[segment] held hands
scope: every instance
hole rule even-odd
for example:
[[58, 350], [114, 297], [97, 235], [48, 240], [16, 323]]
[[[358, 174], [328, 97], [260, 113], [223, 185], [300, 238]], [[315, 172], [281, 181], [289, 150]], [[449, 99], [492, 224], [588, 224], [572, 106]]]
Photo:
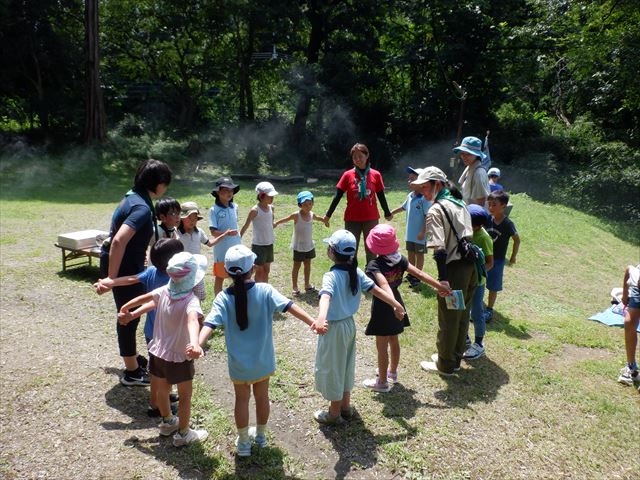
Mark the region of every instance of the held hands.
[[439, 296], [444, 297], [446, 297], [452, 294], [452, 290], [451, 289], [448, 281], [440, 281], [438, 286], [436, 290], [437, 290]]
[[385, 220], [390, 221], [393, 219], [393, 214], [391, 213], [387, 216], [385, 216]]
[[327, 333], [328, 331], [328, 322], [325, 320], [321, 321], [320, 319], [317, 319], [310, 327], [313, 332], [319, 335], [323, 335]]
[[194, 345], [190, 343], [188, 343], [185, 352], [187, 357], [191, 359], [195, 359], [199, 358], [204, 355], [204, 352], [200, 345]]
[[323, 222], [328, 229], [330, 226], [330, 217], [329, 217], [325, 215], [323, 218]]
[[98, 279], [98, 281], [92, 285], [98, 295], [101, 295], [110, 290], [111, 288], [112, 287], [108, 286], [107, 281], [111, 279], [108, 278], [104, 279]]
[[126, 310], [122, 310], [117, 314], [118, 322], [121, 325], [126, 325], [134, 319], [134, 316], [130, 311]]
[[396, 303], [398, 304], [393, 307], [395, 317], [401, 322], [404, 318], [406, 312], [400, 303]]

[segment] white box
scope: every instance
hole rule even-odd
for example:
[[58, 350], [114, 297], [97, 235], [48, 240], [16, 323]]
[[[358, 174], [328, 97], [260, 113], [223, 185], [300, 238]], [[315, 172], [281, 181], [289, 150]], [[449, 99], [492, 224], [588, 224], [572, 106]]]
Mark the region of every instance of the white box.
[[82, 230], [84, 231], [72, 232], [58, 235], [58, 245], [61, 247], [72, 250], [76, 250], [97, 247], [96, 236], [101, 235], [107, 236], [108, 232], [97, 230]]

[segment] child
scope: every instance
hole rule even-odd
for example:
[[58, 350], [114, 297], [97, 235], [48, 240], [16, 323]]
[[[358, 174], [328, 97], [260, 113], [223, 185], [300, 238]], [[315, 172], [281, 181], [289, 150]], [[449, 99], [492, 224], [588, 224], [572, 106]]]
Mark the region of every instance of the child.
[[328, 321], [327, 334], [318, 337], [315, 365], [315, 387], [330, 404], [329, 409], [316, 411], [313, 416], [318, 423], [328, 425], [339, 424], [351, 417], [350, 394], [354, 384], [355, 364], [355, 345], [356, 328], [353, 316], [359, 309], [362, 292], [371, 291], [375, 297], [379, 298], [393, 307], [395, 317], [401, 321], [405, 315], [404, 308], [391, 294], [379, 287], [357, 267], [357, 244], [355, 236], [347, 230], [337, 230], [328, 238], [322, 241], [328, 244], [327, 255], [334, 263], [329, 272], [324, 274], [320, 293], [318, 321], [321, 326]]
[[225, 278], [229, 278], [224, 268], [224, 260], [226, 252], [231, 246], [241, 244], [241, 239], [238, 233], [238, 208], [237, 204], [233, 202], [233, 196], [239, 191], [240, 187], [234, 183], [230, 177], [220, 177], [216, 181], [211, 194], [215, 199], [214, 205], [211, 208], [209, 214], [209, 229], [212, 236], [216, 238], [222, 236], [221, 241], [214, 246], [213, 255], [214, 295], [217, 295], [222, 289], [223, 283]]
[[291, 247], [293, 250], [293, 265], [291, 274], [293, 291], [294, 296], [300, 295], [300, 291], [298, 287], [298, 275], [301, 265], [304, 265], [304, 280], [305, 292], [310, 293], [316, 291], [315, 287], [310, 283], [311, 260], [316, 257], [312, 232], [312, 223], [314, 220], [323, 222], [328, 227], [328, 221], [312, 212], [314, 201], [314, 195], [309, 191], [301, 191], [297, 196], [297, 202], [299, 210], [286, 217], [275, 222], [274, 227], [290, 221], [294, 221], [294, 231], [292, 237]]
[[[625, 348], [627, 360], [627, 364], [621, 371], [618, 380], [620, 383], [631, 386], [635, 383], [640, 384], [640, 376], [636, 359], [637, 337], [637, 330], [640, 319], [640, 263], [636, 266], [629, 265], [625, 270], [621, 303], [626, 307], [624, 310], [624, 328]], [[638, 385], [638, 390], [640, 393], [640, 385]]]
[[[266, 436], [266, 427], [270, 412], [269, 389], [269, 379], [276, 367], [272, 330], [273, 314], [277, 311], [290, 313], [307, 324], [317, 333], [324, 333], [327, 325], [316, 322], [303, 310], [266, 283], [256, 283], [251, 280], [256, 255], [244, 245], [237, 245], [229, 248], [225, 256], [225, 268], [234, 281], [233, 287], [224, 290], [216, 297], [199, 336], [199, 345], [203, 346], [214, 328], [223, 326], [227, 349], [229, 374], [235, 390], [235, 403], [234, 414], [238, 435], [236, 442], [238, 456], [251, 456], [251, 437], [258, 446], [265, 447], [267, 443]], [[257, 427], [249, 429], [249, 402], [252, 389], [255, 401]]]
[[[424, 266], [424, 258], [426, 247], [425, 231], [426, 227], [425, 223], [427, 212], [431, 204], [422, 194], [414, 190], [411, 186], [411, 182], [417, 179], [422, 169], [414, 169], [411, 167], [407, 167], [408, 179], [409, 187], [411, 191], [407, 196], [403, 204], [391, 212], [394, 215], [403, 211], [407, 211], [406, 232], [405, 237], [406, 243], [407, 257], [410, 264], [414, 266], [419, 270], [422, 270]], [[413, 287], [420, 285], [420, 280], [409, 273], [406, 278], [410, 285]]]
[[240, 235], [243, 236], [251, 222], [253, 225], [253, 236], [251, 249], [257, 256], [255, 278], [255, 282], [268, 282], [270, 270], [270, 266], [274, 259], [274, 210], [272, 205], [274, 198], [278, 193], [270, 182], [261, 182], [256, 185], [255, 189], [258, 203], [251, 209], [244, 225], [241, 230]]
[[159, 239], [166, 238], [178, 239], [176, 229], [180, 223], [180, 215], [181, 207], [179, 202], [173, 198], [167, 197], [158, 201], [155, 206], [156, 214], [160, 222], [158, 231]]
[[[230, 231], [225, 231], [218, 236], [210, 239], [203, 230], [197, 226], [197, 221], [204, 219], [200, 214], [198, 206], [195, 202], [185, 202], [182, 204], [180, 216], [181, 221], [178, 230], [178, 237], [183, 244], [185, 251], [194, 254], [200, 254], [202, 244], [210, 247], [221, 241], [224, 236], [228, 235]], [[204, 301], [206, 297], [204, 279], [194, 288], [194, 292], [200, 301]]]
[[[176, 253], [169, 261], [167, 271], [170, 278], [169, 284], [137, 297], [123, 305], [118, 316], [119, 322], [125, 324], [155, 308], [157, 313], [153, 333], [153, 338], [149, 344], [150, 372], [154, 382], [158, 385], [158, 406], [163, 419], [158, 426], [160, 435], [167, 436], [173, 434], [173, 445], [177, 447], [196, 442], [204, 441], [209, 435], [205, 430], [194, 430], [189, 427], [191, 408], [192, 384], [194, 373], [193, 358], [197, 358], [203, 354], [198, 342], [199, 326], [198, 317], [202, 312], [198, 298], [193, 292], [195, 285], [204, 279], [207, 263], [206, 257], [185, 252]], [[177, 417], [170, 412], [170, 391], [173, 384], [177, 384], [180, 400]], [[187, 355], [187, 345], [191, 346]], [[135, 307], [140, 307], [135, 310], [130, 310]]]
[[515, 264], [520, 244], [520, 239], [515, 225], [505, 214], [505, 210], [509, 201], [509, 195], [502, 190], [490, 193], [488, 200], [488, 209], [492, 217], [487, 230], [493, 241], [493, 246], [494, 264], [492, 269], [487, 272], [487, 276], [486, 287], [489, 292], [488, 297], [488, 305], [485, 314], [485, 320], [487, 324], [492, 320], [493, 314], [493, 309], [498, 293], [503, 287], [503, 274], [508, 246], [510, 239], [514, 239], [509, 264]]
[[[366, 241], [368, 249], [378, 256], [367, 265], [366, 274], [382, 289], [392, 296], [404, 307], [402, 299], [398, 288], [401, 284], [403, 275], [405, 271], [436, 289], [441, 296], [450, 295], [450, 289], [414, 266], [407, 259], [398, 252], [399, 245], [395, 229], [389, 224], [379, 224], [372, 229], [367, 237]], [[376, 341], [378, 372], [377, 378], [365, 379], [362, 385], [377, 392], [388, 392], [392, 388], [389, 381], [397, 382], [397, 372], [400, 355], [400, 346], [398, 336], [410, 324], [407, 314], [400, 323], [395, 317], [392, 308], [382, 301], [374, 297], [372, 303], [370, 320], [365, 331], [365, 335], [376, 335]]]
[[491, 167], [487, 172], [490, 190], [492, 192], [499, 190], [504, 190], [504, 188], [499, 182], [501, 175], [501, 170], [495, 167]]
[[[181, 242], [176, 239], [161, 238], [151, 247], [150, 258], [152, 265], [139, 274], [131, 277], [120, 277], [113, 279], [108, 278], [100, 279], [93, 285], [99, 295], [117, 287], [142, 283], [147, 293], [168, 283], [170, 279], [166, 271], [169, 260], [177, 253], [182, 252], [184, 248]], [[157, 386], [151, 376], [149, 405], [147, 413], [152, 417], [160, 416], [157, 398]], [[155, 309], [147, 312], [144, 328], [144, 335], [148, 346], [153, 336], [153, 331], [155, 320]], [[127, 385], [124, 376], [120, 381]]]
[[[472, 298], [470, 309], [470, 318], [473, 322], [475, 339], [472, 345], [467, 335], [467, 342], [468, 346], [463, 355], [463, 359], [468, 360], [474, 360], [481, 357], [485, 354], [485, 349], [483, 341], [486, 329], [484, 308], [483, 303], [486, 279], [486, 275], [478, 275], [478, 284]], [[483, 250], [485, 261], [484, 267], [486, 272], [490, 271], [493, 266], [493, 243], [491, 237], [484, 228], [488, 223], [490, 219], [489, 215], [484, 208], [474, 204], [466, 206], [470, 214], [473, 231], [472, 242]]]

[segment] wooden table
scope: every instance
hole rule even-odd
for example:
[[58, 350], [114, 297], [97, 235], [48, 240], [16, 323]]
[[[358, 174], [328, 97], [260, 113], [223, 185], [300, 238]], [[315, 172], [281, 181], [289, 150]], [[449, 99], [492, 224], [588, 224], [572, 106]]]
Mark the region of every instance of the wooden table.
[[62, 251], [62, 261], [63, 271], [66, 271], [70, 267], [86, 265], [92, 266], [92, 258], [99, 258], [101, 250], [98, 246], [81, 249], [71, 249], [59, 245], [58, 243], [53, 244]]

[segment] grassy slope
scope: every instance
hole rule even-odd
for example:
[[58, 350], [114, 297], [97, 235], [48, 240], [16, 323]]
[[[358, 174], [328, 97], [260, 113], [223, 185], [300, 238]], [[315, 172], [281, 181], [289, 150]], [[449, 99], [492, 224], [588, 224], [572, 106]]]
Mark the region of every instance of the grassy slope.
[[[624, 359], [622, 331], [586, 320], [593, 313], [607, 307], [609, 289], [620, 284], [623, 266], [639, 260], [638, 247], [614, 237], [598, 219], [557, 205], [541, 204], [521, 193], [512, 199], [515, 206], [512, 215], [523, 241], [517, 265], [507, 269], [505, 276], [506, 291], [498, 296], [496, 320], [487, 328], [487, 357], [466, 367], [458, 379], [448, 380], [422, 373], [417, 365], [434, 351], [437, 326], [434, 297], [430, 292], [414, 293], [403, 287], [402, 291], [413, 327], [402, 336], [401, 382], [389, 396], [374, 395], [357, 386], [352, 395], [363, 420], [344, 429], [342, 436], [358, 448], [370, 448], [359, 443], [363, 438], [375, 440], [377, 467], [411, 478], [431, 477], [444, 478], [634, 478], [640, 470], [637, 457], [626, 450], [638, 440], [637, 414], [640, 403], [638, 394], [614, 382]], [[5, 228], [10, 222], [51, 222], [52, 238], [42, 243], [42, 250], [49, 250], [55, 233], [78, 228], [77, 212], [90, 220], [85, 228], [106, 228], [112, 208], [124, 189], [99, 176], [63, 184], [49, 180], [40, 188], [20, 188], [4, 177], [2, 199], [3, 242], [16, 242], [25, 230]], [[210, 399], [205, 385], [199, 385], [194, 408], [214, 436], [229, 437], [229, 412], [223, 411]], [[290, 256], [287, 250], [291, 227], [282, 227], [277, 230], [279, 251], [271, 280], [285, 293], [289, 293]], [[205, 445], [207, 455], [185, 456], [185, 462], [195, 462], [218, 478], [235, 470], [212, 442]], [[274, 475], [269, 464], [283, 462], [302, 479], [307, 477], [304, 463], [277, 449], [255, 461], [266, 479]], [[169, 193], [181, 200], [196, 200], [204, 209], [210, 205], [209, 184], [177, 181]], [[285, 386], [306, 374], [288, 360], [286, 348], [281, 346], [278, 377]], [[276, 202], [279, 217], [295, 209], [295, 194], [302, 186], [284, 186]], [[301, 404], [296, 392], [274, 383], [271, 395], [295, 408]], [[318, 196], [315, 210], [321, 214], [327, 207], [332, 187], [332, 182], [313, 186]], [[359, 335], [359, 351], [369, 369], [374, 363], [373, 340]], [[237, 198], [243, 218], [255, 198], [250, 185], [246, 183]], [[316, 285], [329, 264], [320, 245], [312, 273]], [[401, 187], [389, 192], [390, 206], [400, 205], [406, 192]], [[368, 303], [364, 304], [358, 320], [361, 328], [367, 323]], [[56, 250], [47, 259], [47, 267], [56, 267], [60, 260]], [[330, 232], [318, 223], [315, 229], [316, 242]], [[404, 218], [400, 215], [393, 221], [401, 235], [404, 230]], [[434, 273], [433, 261], [427, 257], [425, 270]], [[331, 228], [341, 228], [340, 209]], [[359, 364], [358, 379], [370, 374]], [[223, 348], [219, 337], [212, 341], [212, 348]], [[24, 252], [31, 257], [44, 257], [43, 252]]]

